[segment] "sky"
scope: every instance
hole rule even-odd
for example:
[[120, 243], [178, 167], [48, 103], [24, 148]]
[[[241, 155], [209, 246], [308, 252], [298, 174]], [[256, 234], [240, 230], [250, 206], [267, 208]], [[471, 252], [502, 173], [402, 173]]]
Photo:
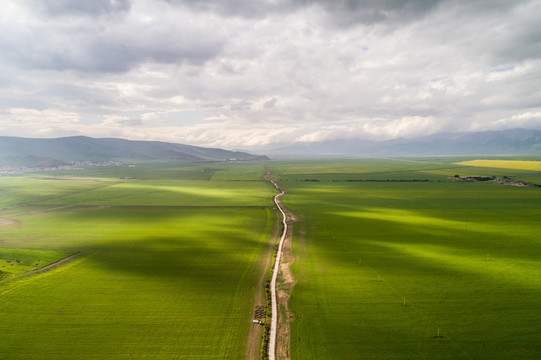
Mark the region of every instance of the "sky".
[[518, 128], [541, 129], [541, 0], [115, 0], [2, 0], [0, 4], [0, 135], [45, 138], [77, 135], [163, 141], [231, 149], [264, 149], [293, 143], [345, 139], [387, 140], [399, 137], [408, 138], [442, 132], [484, 131]]

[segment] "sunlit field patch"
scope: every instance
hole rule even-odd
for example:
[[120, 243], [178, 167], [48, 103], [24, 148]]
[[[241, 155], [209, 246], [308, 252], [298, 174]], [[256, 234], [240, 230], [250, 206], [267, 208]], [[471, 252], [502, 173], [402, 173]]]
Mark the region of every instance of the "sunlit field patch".
[[268, 200], [273, 194], [272, 189], [261, 182], [247, 182], [239, 181], [231, 182], [209, 181], [198, 181], [150, 180], [146, 181], [136, 180], [129, 180], [89, 191], [43, 201], [39, 205], [119, 206], [268, 206]]
[[470, 161], [466, 161], [455, 163], [461, 165], [481, 167], [506, 168], [504, 169], [530, 170], [541, 171], [541, 161], [531, 161], [509, 160], [472, 160]]

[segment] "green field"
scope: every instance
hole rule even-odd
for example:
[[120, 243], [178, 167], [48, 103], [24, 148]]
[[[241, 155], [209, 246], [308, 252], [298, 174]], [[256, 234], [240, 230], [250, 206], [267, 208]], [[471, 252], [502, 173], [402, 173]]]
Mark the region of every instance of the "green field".
[[540, 359], [541, 307], [541, 189], [504, 186], [489, 182], [457, 182], [447, 179], [455, 174], [474, 176], [486, 174], [528, 179], [539, 182], [539, 175], [523, 171], [466, 167], [439, 160], [404, 161], [368, 160], [272, 163], [270, 170], [288, 192], [283, 201], [298, 217], [294, 250], [297, 259], [293, 267], [297, 282], [292, 294], [291, 306], [295, 314], [292, 331], [291, 348], [292, 359]]
[[[454, 175], [508, 177], [541, 185], [541, 172], [459, 165], [466, 158], [410, 159], [312, 160], [259, 163], [152, 164], [0, 177], [0, 267], [2, 273], [26, 275], [0, 276], [0, 359], [246, 359], [256, 292], [277, 220], [272, 199], [277, 190], [262, 179], [267, 168], [288, 194], [282, 199], [298, 218], [295, 228], [293, 271], [297, 281], [290, 301], [296, 319], [292, 322], [291, 359], [540, 359], [541, 307], [541, 187], [504, 186], [490, 181], [476, 182], [456, 181]], [[75, 259], [46, 272], [31, 271], [77, 252]]]
[[275, 217], [272, 200], [275, 191], [271, 185], [253, 176], [254, 168], [264, 175], [263, 164], [243, 165], [237, 173], [234, 164], [218, 164], [228, 179], [214, 180], [208, 164], [175, 167], [167, 166], [139, 168], [97, 169], [0, 178], [2, 210], [0, 214], [0, 253], [16, 247], [42, 252], [82, 251], [75, 260], [50, 271], [0, 282], [0, 359], [239, 359], [245, 357], [253, 312], [255, 293], [274, 229]]

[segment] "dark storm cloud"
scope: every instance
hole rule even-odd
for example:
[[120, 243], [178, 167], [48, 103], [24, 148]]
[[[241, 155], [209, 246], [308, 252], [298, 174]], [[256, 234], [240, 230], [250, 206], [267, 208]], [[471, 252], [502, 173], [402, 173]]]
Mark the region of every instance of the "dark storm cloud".
[[299, 2], [319, 4], [327, 10], [334, 23], [340, 25], [349, 25], [357, 23], [368, 24], [372, 24], [386, 22], [401, 22], [410, 21], [422, 17], [441, 4], [445, 0], [367, 0], [363, 1], [347, 0], [329, 1], [321, 0], [301, 1]]
[[[212, 24], [202, 22], [198, 23], [190, 22], [185, 18], [141, 19], [141, 13], [132, 18], [128, 16], [121, 19], [83, 18], [76, 21], [59, 22], [35, 12], [35, 21], [30, 21], [23, 26], [0, 24], [0, 31], [6, 36], [0, 37], [0, 60], [4, 63], [10, 63], [18, 67], [33, 69], [45, 69], [61, 71], [74, 70], [85, 72], [93, 72], [114, 73], [125, 72], [142, 63], [149, 62], [164, 64], [180, 64], [184, 63], [201, 64], [217, 55], [221, 50], [225, 42], [224, 36], [214, 29]], [[71, 14], [86, 11], [91, 14], [128, 8], [129, 3], [102, 0], [93, 5], [76, 5], [77, 1], [47, 2], [56, 6], [66, 5], [63, 14]], [[94, 3], [85, 1], [80, 4]]]
[[157, 33], [131, 37], [121, 39], [109, 38], [105, 36], [96, 39], [92, 39], [81, 47], [74, 57], [56, 56], [56, 65], [58, 70], [73, 69], [94, 72], [124, 72], [129, 70], [140, 63], [151, 62], [163, 64], [180, 64], [186, 62], [193, 64], [202, 64], [207, 60], [216, 56], [220, 51], [223, 45], [220, 40], [199, 36], [199, 38], [172, 33], [161, 34]]
[[[459, 17], [466, 16], [474, 16], [490, 12], [502, 12], [507, 11], [519, 3], [505, 0], [479, 0], [475, 1], [467, 0], [353, 0], [337, 0], [333, 1], [321, 0], [290, 0], [295, 3], [305, 5], [319, 5], [325, 10], [330, 23], [338, 27], [351, 26], [357, 24], [371, 25], [380, 24], [392, 29], [424, 18], [437, 11], [447, 11], [446, 9], [459, 7], [460, 11]], [[448, 20], [460, 22], [460, 18]]]
[[303, 4], [295, 4], [295, 2], [290, 0], [277, 1], [253, 0], [161, 0], [173, 5], [186, 7], [195, 10], [205, 12], [212, 12], [228, 16], [239, 16], [251, 18], [258, 17], [264, 17], [272, 13], [289, 11]]
[[23, 48], [19, 47], [12, 43], [0, 45], [0, 48], [6, 49], [10, 59], [21, 66], [36, 69], [46, 69], [62, 71], [69, 70], [75, 70], [85, 72], [103, 72], [107, 73], [124, 72], [141, 63], [152, 62], [164, 64], [183, 63], [202, 64], [207, 60], [216, 56], [222, 48], [222, 43], [217, 39], [206, 39], [199, 41], [192, 39], [183, 39], [172, 35], [171, 36], [141, 39], [133, 37], [126, 39], [117, 39], [108, 36], [94, 38], [83, 35], [78, 38], [79, 42], [72, 41], [71, 36], [60, 36], [56, 39], [46, 38], [32, 42], [30, 46]]
[[262, 0], [161, 0], [171, 4], [205, 12], [212, 12], [226, 16], [237, 16], [251, 18], [260, 18], [279, 13], [289, 13], [316, 6], [321, 8], [331, 24], [338, 26], [350, 26], [356, 24], [372, 25], [377, 24], [384, 24], [392, 27], [420, 19], [441, 7], [450, 6], [462, 6], [465, 13], [474, 14], [498, 11], [507, 11], [519, 3], [506, 0], [480, 0], [476, 1], [466, 0], [280, 0], [276, 1]]
[[428, 12], [446, 0], [366, 0], [362, 1], [356, 0], [289, 0], [277, 1], [255, 0], [162, 0], [171, 4], [180, 5], [201, 11], [210, 11], [228, 16], [263, 17], [270, 14], [291, 12], [316, 5], [321, 7], [338, 23], [359, 23], [372, 24], [400, 17], [413, 18]]
[[131, 0], [26, 0], [25, 2], [28, 6], [48, 15], [53, 16], [59, 16], [74, 15], [79, 16], [83, 15], [88, 16], [98, 16], [120, 12], [125, 12], [130, 10], [131, 6]]
[[[498, 60], [513, 62], [528, 59], [539, 58], [541, 55], [541, 27], [539, 24], [539, 19], [524, 19], [521, 27], [515, 28], [506, 28], [501, 34], [497, 34], [500, 39], [494, 53]], [[541, 11], [541, 4], [534, 10], [537, 11]]]
[[[26, 28], [0, 28], [6, 36], [0, 39], [0, 57], [28, 68], [113, 73], [125, 72], [144, 62], [151, 62], [163, 64], [179, 64], [183, 63], [200, 64], [217, 56], [227, 43], [226, 36], [221, 36], [215, 24], [200, 22], [195, 25], [188, 26], [181, 24], [188, 19], [159, 23], [130, 22], [127, 18], [132, 7], [131, 0], [98, 0], [90, 1], [68, 0], [26, 0], [29, 9], [41, 18], [41, 22], [30, 23]], [[291, 13], [300, 9], [318, 6], [331, 25], [348, 26], [359, 23], [366, 24], [383, 23], [392, 28], [399, 24], [420, 19], [443, 5], [459, 6], [468, 16], [509, 9], [514, 2], [500, 0], [469, 2], [465, 0], [367, 0], [363, 1], [349, 0], [284, 0], [280, 1], [250, 0], [155, 0], [154, 7], [158, 4], [168, 4], [206, 13], [214, 13], [221, 16], [264, 17], [279, 13]], [[541, 36], [539, 27], [533, 25], [505, 33], [500, 45], [492, 55], [511, 59], [536, 56]], [[99, 19], [75, 23], [59, 23], [53, 18], [57, 16], [83, 15], [94, 17], [114, 13], [125, 13], [124, 18], [111, 20]], [[54, 17], [49, 21], [40, 14]], [[226, 71], [228, 63], [223, 63]]]

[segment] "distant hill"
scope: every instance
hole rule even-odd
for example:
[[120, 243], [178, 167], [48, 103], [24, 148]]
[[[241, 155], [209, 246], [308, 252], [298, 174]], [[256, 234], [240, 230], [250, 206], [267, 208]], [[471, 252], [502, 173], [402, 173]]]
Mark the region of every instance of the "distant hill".
[[443, 133], [410, 139], [396, 139], [385, 141], [372, 141], [357, 139], [340, 139], [328, 141], [298, 144], [267, 150], [266, 153], [274, 155], [290, 155], [319, 156], [323, 155], [334, 156], [407, 156], [440, 155], [527, 154], [541, 154], [541, 130], [514, 129], [513, 130], [458, 133]]
[[253, 155], [244, 152], [230, 151], [214, 148], [206, 148], [172, 143], [152, 141], [135, 141], [113, 138], [93, 138], [82, 136], [67, 137], [48, 139], [9, 137], [0, 136], [0, 165], [54, 166], [64, 164], [70, 161], [125, 161], [172, 160], [179, 160], [195, 162], [206, 161], [214, 161], [237, 160], [243, 161], [254, 160], [269, 160], [266, 156]]

